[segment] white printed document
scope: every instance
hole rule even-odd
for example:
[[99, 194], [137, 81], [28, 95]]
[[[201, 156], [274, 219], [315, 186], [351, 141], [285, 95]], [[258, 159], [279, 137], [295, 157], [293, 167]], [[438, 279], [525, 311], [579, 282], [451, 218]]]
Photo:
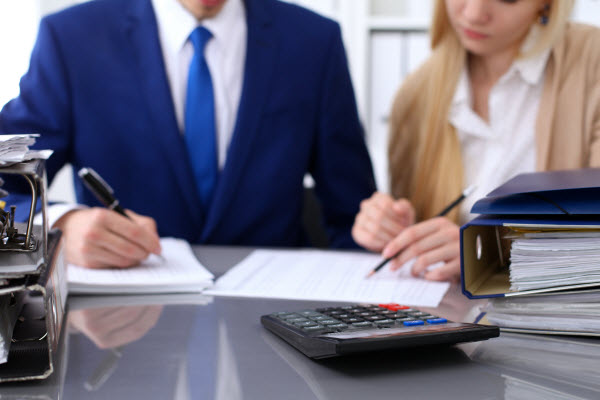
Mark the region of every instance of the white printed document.
[[91, 269], [69, 264], [67, 269], [69, 293], [105, 294], [170, 293], [178, 293], [199, 292], [212, 284], [213, 275], [197, 260], [189, 244], [183, 240], [171, 238], [161, 238], [162, 257], [152, 255], [138, 266], [127, 268]]
[[216, 281], [212, 289], [206, 290], [203, 294], [229, 296], [272, 298], [342, 302], [379, 303], [397, 303], [415, 306], [437, 307], [449, 287], [448, 282], [433, 282], [410, 276], [410, 264], [396, 272], [389, 271], [388, 266], [369, 278], [365, 277], [382, 259], [379, 255], [346, 251], [306, 250], [256, 250]]

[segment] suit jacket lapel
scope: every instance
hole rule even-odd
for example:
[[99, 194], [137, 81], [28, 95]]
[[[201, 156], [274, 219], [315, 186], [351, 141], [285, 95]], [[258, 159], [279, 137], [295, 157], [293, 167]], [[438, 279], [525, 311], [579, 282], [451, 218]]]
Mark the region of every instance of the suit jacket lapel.
[[271, 23], [272, 16], [270, 10], [272, 2], [264, 0], [246, 0], [247, 29], [248, 35], [243, 87], [236, 123], [232, 138], [227, 154], [226, 164], [221, 174], [207, 217], [205, 228], [200, 241], [204, 242], [208, 239], [227, 209], [229, 202], [235, 195], [235, 191], [239, 180], [245, 169], [248, 156], [253, 150], [252, 144], [257, 132], [264, 107], [269, 95], [270, 77], [273, 73], [276, 56], [276, 42]]
[[175, 115], [173, 102], [168, 82], [158, 35], [158, 30], [155, 15], [149, 0], [130, 1], [131, 6], [128, 12], [128, 16], [125, 26], [125, 32], [131, 42], [134, 55], [137, 62], [139, 81], [141, 92], [148, 106], [148, 115], [153, 121], [154, 128], [149, 133], [163, 151], [164, 159], [155, 161], [164, 163], [165, 167], [171, 169], [176, 182], [175, 188], [183, 194], [192, 223], [200, 229], [203, 225], [203, 210], [199, 206], [200, 202], [186, 150], [183, 138], [179, 131]]

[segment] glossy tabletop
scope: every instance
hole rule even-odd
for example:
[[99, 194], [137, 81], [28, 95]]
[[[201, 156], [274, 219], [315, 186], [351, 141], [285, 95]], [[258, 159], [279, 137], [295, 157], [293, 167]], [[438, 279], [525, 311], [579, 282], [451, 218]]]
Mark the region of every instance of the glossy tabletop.
[[[587, 339], [556, 338], [528, 335], [502, 334], [500, 338], [450, 347], [373, 354], [316, 361], [310, 360], [262, 327], [259, 316], [276, 311], [319, 307], [324, 303], [277, 300], [206, 297], [199, 295], [160, 295], [127, 297], [73, 297], [68, 300], [67, 327], [55, 373], [44, 382], [0, 385], [0, 399], [181, 399], [320, 399], [527, 399], [600, 398], [600, 341]], [[218, 276], [247, 255], [252, 249], [231, 247], [199, 246], [194, 249], [200, 261]], [[467, 300], [454, 285], [437, 309], [421, 308], [453, 320], [472, 321], [482, 303]]]

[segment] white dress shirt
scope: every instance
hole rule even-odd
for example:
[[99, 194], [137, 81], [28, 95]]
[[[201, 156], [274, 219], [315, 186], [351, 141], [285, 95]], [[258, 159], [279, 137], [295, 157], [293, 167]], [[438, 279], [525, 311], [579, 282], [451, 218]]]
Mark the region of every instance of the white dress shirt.
[[228, 0], [221, 11], [213, 18], [197, 21], [181, 4], [178, 0], [152, 0], [157, 20], [159, 36], [167, 75], [171, 90], [177, 121], [181, 132], [184, 133], [184, 119], [188, 72], [194, 50], [192, 43], [188, 40], [190, 33], [201, 24], [212, 33], [213, 37], [206, 45], [205, 56], [211, 75], [214, 93], [216, 120], [217, 143], [219, 167], [223, 168], [237, 117], [242, 87], [246, 52], [247, 30], [245, 10], [242, 0]]
[[[535, 56], [516, 60], [506, 72], [491, 89], [488, 100], [489, 123], [482, 119], [473, 109], [470, 82], [467, 74], [466, 65], [459, 79], [449, 114], [449, 121], [456, 129], [461, 146], [464, 169], [464, 186], [477, 185], [476, 189], [460, 206], [460, 223], [462, 224], [477, 216], [470, 213], [471, 208], [476, 200], [483, 197], [498, 186], [519, 173], [534, 172], [536, 163], [535, 134], [536, 122], [543, 86], [545, 70], [550, 51], [549, 49]], [[533, 29], [524, 47], [536, 36]]]
[[[211, 75], [213, 85], [215, 105], [218, 158], [220, 170], [224, 166], [227, 152], [235, 126], [242, 88], [247, 40], [246, 12], [242, 0], [227, 0], [223, 8], [215, 17], [201, 21], [196, 20], [181, 4], [178, 0], [151, 0], [157, 20], [158, 34], [175, 110], [176, 117], [180, 132], [184, 133], [184, 115], [188, 72], [194, 50], [188, 37], [195, 28], [202, 25], [212, 33], [213, 37], [206, 45], [205, 56]], [[77, 204], [57, 204], [48, 207], [48, 222], [50, 227], [61, 217], [69, 211], [85, 207]], [[36, 217], [36, 223], [41, 223], [41, 215]]]

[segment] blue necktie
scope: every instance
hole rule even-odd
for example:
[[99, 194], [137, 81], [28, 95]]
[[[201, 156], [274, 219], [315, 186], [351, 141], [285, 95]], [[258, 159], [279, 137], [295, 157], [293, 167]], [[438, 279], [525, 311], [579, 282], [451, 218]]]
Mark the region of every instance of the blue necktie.
[[196, 183], [203, 207], [206, 209], [210, 203], [217, 179], [218, 173], [215, 114], [213, 87], [209, 69], [204, 56], [204, 49], [207, 42], [211, 39], [212, 33], [203, 27], [198, 27], [191, 34], [189, 38], [195, 48], [189, 71], [185, 111], [185, 137], [187, 149]]

